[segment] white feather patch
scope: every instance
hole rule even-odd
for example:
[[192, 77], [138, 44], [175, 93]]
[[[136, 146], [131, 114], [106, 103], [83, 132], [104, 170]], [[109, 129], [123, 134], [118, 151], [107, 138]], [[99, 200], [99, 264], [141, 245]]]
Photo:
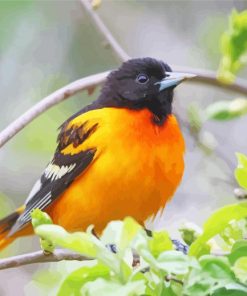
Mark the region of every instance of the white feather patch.
[[47, 178], [52, 180], [50, 181], [53, 181], [61, 178], [66, 174], [70, 172], [75, 168], [76, 164], [72, 164], [68, 166], [61, 166], [61, 167], [55, 164], [51, 163], [46, 167], [46, 168], [44, 173], [46, 177]]
[[40, 189], [42, 185], [40, 180], [41, 179], [37, 180], [30, 192], [25, 202], [26, 205], [32, 198]]

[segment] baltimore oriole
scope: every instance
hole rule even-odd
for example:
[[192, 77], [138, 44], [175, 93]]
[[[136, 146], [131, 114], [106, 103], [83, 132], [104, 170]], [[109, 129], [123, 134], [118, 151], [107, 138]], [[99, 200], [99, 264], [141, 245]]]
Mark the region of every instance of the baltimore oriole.
[[90, 224], [94, 224], [96, 233], [101, 231], [109, 221], [131, 216], [143, 224], [148, 217], [157, 213], [173, 195], [182, 177], [184, 169], [184, 141], [179, 126], [175, 117], [172, 113], [173, 90], [180, 82], [195, 75], [172, 72], [171, 68], [163, 62], [150, 58], [128, 60], [118, 69], [110, 73], [98, 99], [91, 104], [85, 107], [62, 124], [57, 140], [58, 145], [53, 158], [31, 191], [24, 205], [11, 214], [0, 221], [0, 250], [12, 242], [15, 238], [33, 233], [30, 221], [30, 214], [33, 209], [38, 208], [47, 212], [55, 222], [70, 231], [85, 230]]

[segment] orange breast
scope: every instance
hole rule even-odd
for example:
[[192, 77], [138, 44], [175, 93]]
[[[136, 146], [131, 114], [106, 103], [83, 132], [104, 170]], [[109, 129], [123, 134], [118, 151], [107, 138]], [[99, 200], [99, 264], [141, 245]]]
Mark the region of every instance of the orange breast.
[[157, 126], [152, 121], [152, 114], [147, 110], [130, 111], [125, 109], [106, 108], [88, 112], [88, 116], [99, 123], [98, 130], [84, 143], [85, 147], [97, 148], [96, 159], [82, 175], [76, 179], [63, 195], [53, 204], [49, 211], [55, 223], [59, 224], [70, 230], [86, 229], [88, 225], [94, 224], [96, 231], [101, 231], [110, 220], [121, 219], [127, 216], [131, 216], [142, 223], [151, 215], [155, 214], [173, 195], [181, 179], [184, 168], [183, 156], [184, 150], [184, 141], [175, 117], [170, 114], [163, 126]]

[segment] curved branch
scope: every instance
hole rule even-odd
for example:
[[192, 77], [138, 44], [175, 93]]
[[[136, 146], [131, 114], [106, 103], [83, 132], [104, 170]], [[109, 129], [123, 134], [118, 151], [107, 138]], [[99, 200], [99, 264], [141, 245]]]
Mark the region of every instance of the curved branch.
[[[64, 100], [72, 96], [81, 91], [90, 89], [95, 87], [101, 84], [105, 81], [106, 77], [109, 73], [109, 71], [89, 76], [78, 80], [67, 85], [51, 94], [43, 99], [28, 110], [3, 130], [0, 134], [0, 147], [1, 147], [17, 134], [21, 130], [33, 120], [41, 114], [50, 108]], [[208, 71], [207, 77], [205, 74], [199, 74], [199, 71], [206, 72], [202, 70], [197, 70], [190, 68], [182, 68], [175, 66], [174, 69], [191, 73], [199, 75], [190, 82], [195, 82], [204, 83], [216, 86], [227, 89], [232, 91], [236, 91], [242, 94], [247, 95], [247, 82], [242, 79], [237, 81], [233, 84], [229, 85], [222, 84], [215, 79], [215, 75]]]
[[110, 31], [106, 26], [101, 19], [93, 10], [88, 0], [80, 0], [81, 3], [84, 8], [88, 14], [94, 22], [97, 28], [106, 40], [113, 50], [116, 55], [122, 62], [127, 60], [131, 58], [130, 57], [123, 49], [116, 40]]
[[89, 76], [78, 80], [67, 85], [56, 91], [43, 99], [28, 110], [13, 122], [0, 133], [0, 147], [1, 147], [21, 130], [34, 119], [47, 110], [53, 106], [66, 99], [72, 96], [81, 91], [93, 88], [104, 82], [105, 79], [109, 72], [105, 72]]
[[[56, 91], [39, 102], [14, 121], [0, 133], [0, 147], [1, 147], [34, 119], [53, 106], [77, 93], [86, 89], [94, 88], [98, 85], [103, 83], [109, 72], [102, 73], [86, 77], [76, 81]], [[197, 76], [192, 81], [211, 85], [238, 92], [244, 95], [247, 95], [247, 82], [243, 79], [237, 79], [233, 84], [229, 85], [223, 84], [217, 80], [215, 72], [209, 71], [177, 66], [173, 65], [174, 70], [196, 74]], [[95, 23], [97, 27], [107, 40], [118, 57], [122, 62], [129, 58], [128, 54], [124, 51], [100, 18], [92, 9], [88, 1], [86, 0], [81, 0], [82, 4]]]
[[240, 78], [236, 78], [235, 82], [231, 84], [226, 84], [219, 81], [215, 72], [213, 71], [201, 69], [197, 69], [188, 67], [183, 67], [175, 65], [171, 65], [171, 66], [174, 71], [191, 73], [197, 75], [197, 76], [193, 78], [190, 82], [195, 83], [199, 82], [197, 83], [207, 84], [213, 86], [219, 87], [223, 89], [228, 90], [235, 92], [237, 92], [245, 96], [247, 96], [247, 80]]
[[[170, 65], [174, 70], [180, 72], [185, 72], [194, 74], [198, 75], [191, 82], [197, 82], [205, 84], [213, 85], [228, 90], [237, 92], [244, 95], [247, 95], [247, 81], [243, 79], [237, 78], [233, 84], [224, 84], [218, 80], [215, 72], [213, 71], [183, 67], [174, 65]], [[107, 41], [114, 52], [120, 60], [122, 62], [123, 62], [131, 58], [121, 46], [118, 42], [114, 37], [111, 32], [106, 26], [97, 13], [93, 10], [91, 5], [88, 0], [80, 0], [80, 1], [84, 8], [95, 24], [97, 28], [103, 36]]]
[[43, 251], [38, 251], [21, 255], [15, 256], [0, 260], [0, 270], [18, 267], [31, 264], [40, 263], [57, 262], [65, 260], [74, 260], [78, 261], [93, 260], [93, 258], [89, 258], [82, 255], [64, 250], [56, 250], [51, 254], [46, 254], [45, 255]]

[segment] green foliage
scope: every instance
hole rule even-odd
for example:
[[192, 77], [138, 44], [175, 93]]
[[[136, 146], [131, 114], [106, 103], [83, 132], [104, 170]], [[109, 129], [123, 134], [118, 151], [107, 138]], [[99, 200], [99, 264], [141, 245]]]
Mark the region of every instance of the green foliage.
[[[247, 231], [246, 224], [236, 223], [232, 226], [233, 221], [238, 222], [247, 217], [247, 202], [224, 207], [213, 214], [205, 224], [201, 235], [198, 227], [188, 224], [181, 227], [183, 236], [191, 246], [189, 256], [174, 250], [167, 231], [153, 232], [151, 238], [138, 223], [131, 218], [127, 218], [122, 221], [113, 221], [108, 224], [100, 239], [95, 237], [92, 233], [92, 226], [85, 232], [69, 233], [59, 226], [51, 224], [50, 218], [38, 211], [33, 216], [35, 231], [39, 236], [57, 246], [64, 247], [95, 259], [95, 260], [82, 263], [84, 265], [67, 275], [59, 289], [57, 296], [76, 296], [83, 295], [87, 296], [100, 295], [120, 295], [124, 296], [147, 295], [154, 296], [158, 295], [179, 296], [237, 295], [241, 296], [247, 294], [247, 241], [243, 240], [241, 227]], [[229, 253], [218, 256], [212, 255], [212, 250], [209, 240], [217, 236], [227, 236], [227, 230], [230, 226], [234, 228], [238, 235], [233, 236], [229, 249]], [[133, 251], [140, 256], [140, 263], [133, 267]], [[117, 253], [113, 253], [109, 248], [109, 244], [115, 244]]]
[[173, 249], [173, 245], [169, 237], [169, 234], [165, 231], [162, 231], [158, 232], [153, 232], [152, 237], [148, 242], [148, 245], [151, 252], [154, 256], [156, 258], [163, 252], [168, 250], [172, 250]]
[[[246, 234], [247, 202], [243, 202], [238, 204], [228, 205], [218, 210], [210, 216], [208, 220], [204, 223], [203, 232], [192, 244], [190, 248], [190, 255], [196, 256], [198, 257], [203, 254], [210, 252], [209, 244], [209, 240], [218, 235], [230, 246], [237, 240], [238, 240], [245, 236]], [[235, 172], [236, 179], [241, 187], [247, 188], [247, 157], [244, 155], [239, 153], [237, 154], [238, 160], [238, 166]]]
[[221, 237], [227, 246], [228, 245], [230, 248], [235, 242], [236, 241], [240, 240], [244, 237], [247, 237], [247, 219], [243, 219], [238, 221], [234, 220], [230, 221], [228, 225], [220, 234]]
[[237, 181], [239, 185], [245, 189], [247, 189], [247, 156], [243, 154], [239, 153], [237, 153], [238, 165], [235, 171], [235, 176]]
[[231, 266], [228, 259], [224, 257], [217, 257], [210, 255], [203, 255], [199, 260], [199, 266], [191, 271], [187, 280], [184, 290], [185, 295], [194, 296], [200, 296], [213, 295], [218, 289], [223, 288], [229, 289], [233, 287], [237, 290], [243, 291], [247, 292], [247, 288], [240, 284], [236, 283], [236, 279], [234, 274], [231, 269]]
[[247, 63], [247, 10], [240, 12], [234, 10], [231, 15], [229, 19], [229, 27], [227, 31], [223, 34], [221, 40], [221, 44], [222, 54], [223, 54], [218, 72], [218, 78], [223, 82], [227, 83], [231, 83], [234, 81], [236, 72], [245, 64]]
[[[52, 220], [48, 214], [44, 212], [43, 212], [39, 209], [34, 209], [31, 213], [32, 220], [32, 224], [34, 228], [35, 228], [41, 225], [53, 224]], [[40, 245], [42, 249], [45, 253], [51, 253], [53, 252], [55, 247], [51, 240], [49, 240], [46, 236], [45, 238], [41, 236], [40, 237]]]
[[107, 280], [111, 279], [110, 278], [110, 268], [100, 263], [97, 264], [91, 267], [87, 266], [85, 266], [76, 270], [69, 275], [65, 280], [61, 286], [58, 293], [58, 296], [77, 296], [81, 295], [80, 292], [81, 288], [88, 282], [91, 282], [96, 280], [99, 278]]
[[[218, 78], [221, 82], [226, 83], [234, 83], [236, 73], [247, 63], [247, 10], [240, 12], [234, 10], [231, 15], [229, 19], [229, 27], [227, 31], [223, 34], [221, 39], [222, 57], [219, 68], [218, 73]], [[219, 121], [230, 120], [241, 116], [247, 114], [247, 102], [246, 98], [238, 98], [231, 101], [219, 101], [212, 104], [207, 107], [206, 112], [206, 119], [221, 120]]]
[[40, 225], [49, 224], [53, 224], [52, 220], [48, 214], [44, 212], [42, 212], [39, 208], [35, 209], [31, 212], [32, 224], [34, 228], [35, 228]]
[[198, 257], [203, 254], [210, 252], [208, 241], [212, 238], [218, 234], [222, 233], [223, 230], [228, 226], [231, 221], [236, 220], [240, 220], [247, 217], [247, 202], [237, 203], [239, 204], [228, 205], [218, 210], [210, 216], [208, 220], [204, 223], [203, 232], [192, 244], [190, 248], [190, 255]]
[[231, 252], [229, 256], [229, 261], [230, 259], [231, 263], [235, 263], [237, 260], [243, 256], [246, 256], [247, 252], [247, 241], [245, 240], [239, 240], [235, 242], [235, 243], [232, 247]]
[[107, 281], [103, 279], [99, 278], [100, 279], [95, 280], [95, 282], [89, 282], [83, 287], [81, 291], [81, 295], [99, 295], [99, 294], [103, 296], [113, 296], [117, 295], [122, 296], [128, 295], [131, 296], [142, 295], [146, 292], [145, 291], [144, 281], [139, 281], [129, 282], [125, 284], [116, 283], [116, 282]]
[[[242, 282], [246, 284], [247, 284], [247, 256], [244, 256], [245, 257], [240, 257], [234, 264], [233, 268], [232, 268], [237, 278]], [[245, 254], [247, 255], [247, 253]]]
[[210, 105], [206, 108], [206, 115], [207, 119], [219, 120], [221, 121], [226, 120], [230, 120], [241, 116], [246, 114], [247, 112], [247, 100], [243, 98], [238, 98], [231, 101], [219, 101], [214, 103]]
[[183, 225], [179, 228], [179, 230], [181, 234], [182, 239], [184, 240], [186, 244], [190, 246], [194, 241], [198, 238], [202, 231], [201, 230], [198, 226], [192, 223], [187, 223]]

